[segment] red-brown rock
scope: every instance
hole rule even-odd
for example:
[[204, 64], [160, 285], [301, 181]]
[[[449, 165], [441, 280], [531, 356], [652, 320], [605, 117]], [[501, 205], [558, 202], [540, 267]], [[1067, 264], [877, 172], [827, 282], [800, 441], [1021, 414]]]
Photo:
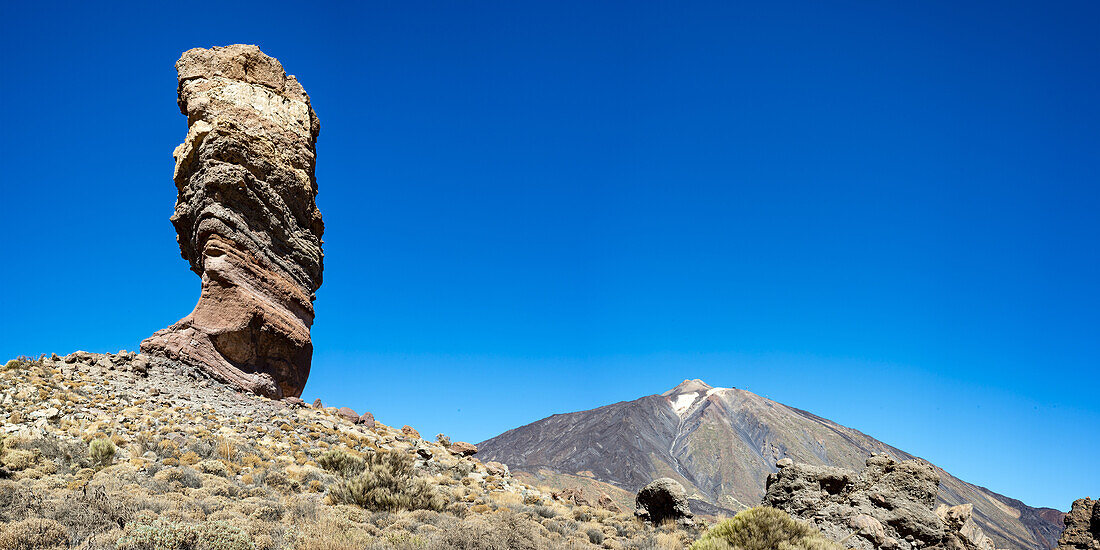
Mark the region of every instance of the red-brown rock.
[[471, 443], [459, 441], [452, 444], [449, 449], [451, 453], [461, 456], [471, 456], [477, 453], [478, 451], [477, 447]]
[[590, 506], [590, 502], [584, 497], [582, 488], [566, 488], [560, 491], [552, 493], [552, 498], [564, 502], [569, 503], [575, 506]]
[[372, 413], [368, 412], [364, 412], [358, 419], [357, 423], [367, 426], [369, 428], [375, 428], [376, 421]]
[[347, 420], [352, 423], [357, 423], [359, 419], [359, 414], [351, 408], [347, 407], [342, 407], [337, 411], [339, 416]]
[[402, 433], [408, 436], [416, 439], [420, 439], [420, 435], [418, 431], [408, 425], [406, 425], [401, 428]]
[[313, 300], [322, 280], [322, 218], [316, 206], [315, 143], [320, 127], [305, 91], [293, 76], [287, 76], [280, 63], [253, 46], [237, 45], [220, 48], [187, 50], [176, 64], [179, 79], [178, 104], [190, 127], [184, 142], [175, 151], [175, 182], [178, 194], [173, 220], [182, 256], [202, 279], [202, 293], [192, 313], [142, 342], [141, 351], [198, 367], [222, 381], [268, 397], [300, 396], [310, 370], [312, 351], [310, 330], [314, 317]]

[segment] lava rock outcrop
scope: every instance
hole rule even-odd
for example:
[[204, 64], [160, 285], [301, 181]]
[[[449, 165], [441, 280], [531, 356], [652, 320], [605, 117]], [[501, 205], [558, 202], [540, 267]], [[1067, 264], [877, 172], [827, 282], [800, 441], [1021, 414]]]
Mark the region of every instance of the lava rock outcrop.
[[953, 550], [994, 550], [994, 544], [973, 520], [973, 507], [967, 504], [934, 509], [941, 476], [933, 465], [920, 460], [897, 461], [885, 455], [875, 455], [867, 459], [865, 469], [861, 472], [838, 468], [797, 463], [785, 458], [778, 462], [779, 471], [768, 476], [763, 504], [781, 509], [793, 516], [812, 523], [831, 539], [845, 541], [848, 546], [863, 549], [909, 550], [926, 549]]
[[1100, 500], [1093, 500], [1089, 498], [1082, 498], [1073, 502], [1071, 510], [1063, 519], [1065, 528], [1058, 542], [1058, 550], [1100, 550]]
[[682, 525], [693, 525], [694, 521], [685, 489], [681, 484], [670, 478], [660, 478], [648, 484], [637, 493], [635, 516], [645, 521], [658, 525], [667, 520], [672, 520]]
[[189, 125], [187, 136], [174, 152], [177, 201], [172, 219], [181, 253], [202, 281], [201, 296], [192, 313], [142, 342], [141, 351], [199, 367], [221, 381], [272, 398], [299, 396], [306, 382], [312, 359], [310, 330], [314, 317], [313, 299], [322, 281], [323, 257], [322, 247], [323, 221], [316, 204], [315, 145], [320, 126], [307, 94], [294, 76], [287, 76], [280, 62], [250, 44], [187, 50], [175, 65], [178, 73], [178, 104]]

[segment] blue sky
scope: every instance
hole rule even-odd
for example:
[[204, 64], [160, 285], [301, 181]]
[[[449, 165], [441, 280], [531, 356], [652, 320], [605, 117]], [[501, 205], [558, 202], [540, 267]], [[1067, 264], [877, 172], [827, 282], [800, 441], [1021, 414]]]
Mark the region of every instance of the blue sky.
[[1074, 498], [1100, 495], [1100, 470], [1078, 467], [1100, 453], [1100, 271], [1099, 38], [1094, 29], [1100, 6], [1090, 2], [774, 2], [545, 2], [260, 4], [123, 5], [4, 3], [0, 108], [3, 187], [0, 356], [135, 349], [142, 338], [189, 313], [200, 283], [180, 257], [169, 217], [175, 200], [171, 153], [187, 129], [176, 107], [174, 62], [185, 48], [255, 43], [301, 79], [321, 120], [317, 199], [326, 221], [324, 286], [318, 291], [314, 368], [304, 397], [373, 412], [383, 422], [476, 442], [542, 417], [665, 391], [687, 377], [744, 388], [856, 428], [944, 467], [958, 476], [1034, 505], [1067, 509]]

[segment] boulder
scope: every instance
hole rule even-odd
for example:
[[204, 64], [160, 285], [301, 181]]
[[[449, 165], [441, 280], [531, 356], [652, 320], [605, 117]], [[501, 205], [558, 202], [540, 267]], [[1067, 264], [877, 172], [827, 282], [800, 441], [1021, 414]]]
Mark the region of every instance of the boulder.
[[372, 413], [368, 412], [365, 412], [358, 418], [357, 423], [367, 426], [369, 428], [374, 428], [376, 422], [374, 417]]
[[420, 439], [420, 435], [418, 431], [408, 425], [404, 425], [401, 430], [402, 433], [407, 436], [416, 439]]
[[613, 500], [607, 493], [600, 493], [602, 494], [598, 497], [597, 504], [598, 507], [616, 513], [620, 513], [622, 510]]
[[670, 478], [660, 478], [648, 484], [637, 493], [635, 516], [645, 521], [658, 525], [670, 519], [681, 525], [693, 525], [693, 515], [691, 511], [685, 490], [681, 484]]
[[995, 544], [973, 520], [973, 504], [967, 503], [962, 505], [952, 506], [940, 505], [935, 511], [937, 515], [946, 525], [947, 547], [960, 550], [995, 550]]
[[502, 477], [509, 474], [509, 470], [507, 466], [499, 462], [494, 461], [485, 462], [484, 465], [488, 474]]
[[472, 456], [478, 452], [477, 446], [467, 442], [458, 441], [452, 444], [449, 448], [451, 453], [461, 456]]
[[556, 500], [568, 503], [574, 506], [591, 506], [590, 502], [584, 497], [582, 488], [566, 488], [559, 491], [551, 493], [551, 497]]
[[1058, 550], [1100, 550], [1100, 500], [1093, 500], [1089, 498], [1082, 498], [1073, 502], [1071, 510], [1063, 519], [1065, 528], [1058, 541]]
[[352, 423], [358, 423], [359, 417], [360, 417], [358, 413], [352, 409], [348, 407], [340, 407], [337, 413], [339, 416]]
[[280, 62], [250, 45], [188, 49], [177, 62], [178, 104], [190, 127], [183, 143], [174, 150], [177, 199], [172, 220], [182, 256], [203, 282], [199, 301], [190, 315], [143, 341], [140, 350], [201, 369], [222, 382], [271, 398], [300, 396], [310, 371], [312, 352], [310, 330], [314, 317], [313, 299], [322, 281], [322, 217], [316, 205], [315, 144], [320, 125], [305, 91], [294, 76], [287, 76]]

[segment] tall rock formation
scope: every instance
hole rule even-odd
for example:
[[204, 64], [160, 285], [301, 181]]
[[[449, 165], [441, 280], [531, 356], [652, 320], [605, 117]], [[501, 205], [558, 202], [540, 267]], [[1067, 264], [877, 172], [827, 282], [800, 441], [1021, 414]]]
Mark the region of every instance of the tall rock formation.
[[184, 141], [174, 150], [177, 200], [172, 220], [182, 256], [202, 279], [201, 297], [191, 314], [142, 342], [141, 351], [197, 366], [218, 379], [248, 391], [274, 398], [300, 395], [310, 371], [312, 352], [310, 330], [314, 317], [313, 300], [322, 280], [323, 256], [322, 248], [323, 220], [316, 206], [315, 145], [320, 126], [307, 94], [294, 76], [288, 76], [279, 62], [251, 45], [188, 49], [177, 62], [178, 104], [190, 127]]
[[1089, 498], [1082, 498], [1073, 502], [1071, 510], [1064, 518], [1065, 528], [1058, 542], [1058, 550], [1100, 550], [1100, 500], [1093, 500]]

